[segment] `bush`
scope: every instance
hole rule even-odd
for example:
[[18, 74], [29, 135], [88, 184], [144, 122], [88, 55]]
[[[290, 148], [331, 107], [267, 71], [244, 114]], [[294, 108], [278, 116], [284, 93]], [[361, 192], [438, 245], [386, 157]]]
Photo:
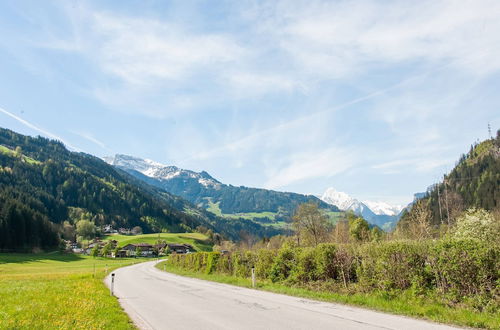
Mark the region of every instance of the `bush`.
[[218, 262], [220, 258], [220, 253], [216, 252], [212, 252], [210, 253], [205, 253], [206, 255], [206, 263], [205, 272], [206, 274], [210, 274], [215, 270], [216, 270]]
[[269, 277], [272, 282], [284, 281], [289, 277], [293, 268], [295, 267], [296, 261], [294, 248], [286, 246], [280, 249], [271, 267]]
[[336, 253], [338, 248], [333, 244], [321, 244], [316, 247], [315, 251], [316, 271], [316, 277], [321, 280], [338, 279], [338, 274], [339, 272]]
[[482, 209], [469, 209], [460, 217], [457, 220], [453, 234], [453, 237], [459, 239], [475, 239], [486, 242], [500, 244], [500, 221], [496, 220], [492, 214]]
[[487, 242], [481, 242], [477, 240], [463, 239], [460, 240], [454, 239], [439, 242], [431, 249], [430, 262], [430, 270], [434, 277], [438, 290], [448, 295], [458, 301], [462, 300], [466, 296], [478, 295], [485, 296], [487, 299], [492, 298], [499, 294], [498, 289], [500, 285], [499, 275], [500, 271], [500, 249], [498, 245], [492, 245]]
[[290, 272], [290, 280], [305, 283], [317, 280], [316, 257], [315, 259], [316, 249], [314, 248], [304, 248], [300, 249], [295, 249], [295, 259], [296, 263], [292, 265]]
[[276, 257], [276, 252], [277, 251], [273, 250], [262, 249], [257, 252], [255, 264], [255, 269], [256, 277], [260, 279], [268, 279], [270, 275], [272, 266]]
[[426, 263], [428, 251], [428, 245], [422, 242], [404, 241], [393, 241], [391, 242], [385, 242], [368, 244], [362, 247], [360, 251], [361, 262], [359, 265], [357, 274], [362, 285], [385, 290], [390, 289], [407, 289], [413, 286], [419, 288], [425, 287], [429, 284], [430, 276], [426, 271]]

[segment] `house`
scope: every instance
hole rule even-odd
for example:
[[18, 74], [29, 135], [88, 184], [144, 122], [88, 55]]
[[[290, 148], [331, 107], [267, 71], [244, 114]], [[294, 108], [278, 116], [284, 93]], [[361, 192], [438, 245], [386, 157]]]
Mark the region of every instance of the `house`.
[[126, 235], [131, 235], [131, 230], [127, 228], [119, 228], [118, 231], [119, 234]]
[[153, 245], [146, 243], [139, 243], [135, 244], [128, 244], [124, 246], [121, 250], [124, 250], [127, 256], [136, 256], [136, 252], [139, 247], [141, 251], [140, 256], [145, 256], [145, 257], [154, 255], [153, 254]]
[[117, 229], [116, 231], [112, 226], [113, 225], [107, 224], [109, 225], [105, 225], [102, 230], [103, 233], [117, 233]]
[[168, 246], [171, 252], [173, 253], [182, 254], [189, 253], [196, 250], [190, 245], [188, 244], [168, 244]]
[[122, 258], [127, 257], [127, 250], [126, 250], [120, 249], [122, 250], [118, 250], [115, 254], [114, 250], [111, 254], [112, 258]]

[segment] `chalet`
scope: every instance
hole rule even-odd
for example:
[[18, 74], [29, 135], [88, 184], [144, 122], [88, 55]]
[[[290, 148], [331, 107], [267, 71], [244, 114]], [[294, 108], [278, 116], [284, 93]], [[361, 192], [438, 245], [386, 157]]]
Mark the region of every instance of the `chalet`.
[[141, 251], [140, 256], [152, 256], [153, 254], [153, 245], [146, 243], [138, 243], [136, 244], [128, 244], [124, 246], [121, 250], [124, 250], [127, 256], [136, 256], [136, 252], [139, 247]]
[[190, 245], [188, 244], [168, 244], [168, 246], [171, 252], [173, 253], [182, 254], [189, 253], [196, 250]]
[[122, 249], [117, 251], [116, 252], [115, 254], [114, 250], [111, 254], [111, 257], [114, 258], [122, 258], [127, 257], [127, 250], [124, 250]]

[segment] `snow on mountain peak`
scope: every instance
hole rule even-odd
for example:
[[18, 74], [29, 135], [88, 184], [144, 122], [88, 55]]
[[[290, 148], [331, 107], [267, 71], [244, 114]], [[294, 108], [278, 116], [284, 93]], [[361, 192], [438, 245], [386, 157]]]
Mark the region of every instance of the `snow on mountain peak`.
[[391, 205], [387, 203], [383, 202], [365, 201], [362, 202], [367, 205], [375, 214], [380, 215], [388, 215], [393, 216], [397, 215], [403, 210], [404, 206], [398, 205]]
[[343, 192], [338, 191], [333, 188], [328, 188], [322, 196], [321, 199], [327, 203], [337, 206], [340, 210], [351, 210], [355, 212], [363, 212], [366, 207], [368, 209], [376, 215], [386, 215], [395, 216], [399, 214], [404, 207], [399, 205], [395, 206], [389, 204], [384, 202], [363, 201], [361, 202], [354, 198]]
[[327, 203], [337, 206], [338, 208], [342, 210], [346, 210], [350, 209], [350, 207], [358, 201], [351, 197], [347, 194], [343, 192], [338, 191], [333, 188], [328, 188], [322, 196], [321, 199]]
[[149, 159], [143, 159], [136, 157], [118, 154], [113, 157], [104, 157], [103, 159], [108, 163], [115, 166], [121, 167], [139, 172], [149, 177], [164, 180], [168, 180], [180, 177], [190, 179], [197, 179], [199, 183], [203, 184], [205, 186], [221, 184], [217, 180], [213, 179], [208, 173], [204, 172], [199, 173], [181, 169], [175, 166], [168, 166]]

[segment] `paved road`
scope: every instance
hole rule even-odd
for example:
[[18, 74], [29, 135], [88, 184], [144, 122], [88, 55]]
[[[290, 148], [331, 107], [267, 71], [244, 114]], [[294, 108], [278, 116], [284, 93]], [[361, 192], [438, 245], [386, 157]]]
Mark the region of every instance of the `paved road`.
[[[122, 268], [116, 271], [114, 291], [124, 309], [141, 329], [279, 329], [315, 329], [453, 329], [447, 326], [338, 304], [327, 303], [227, 285], [179, 276], [161, 271], [154, 267], [156, 261], [152, 261]], [[110, 280], [108, 276], [106, 280], [108, 286]]]

